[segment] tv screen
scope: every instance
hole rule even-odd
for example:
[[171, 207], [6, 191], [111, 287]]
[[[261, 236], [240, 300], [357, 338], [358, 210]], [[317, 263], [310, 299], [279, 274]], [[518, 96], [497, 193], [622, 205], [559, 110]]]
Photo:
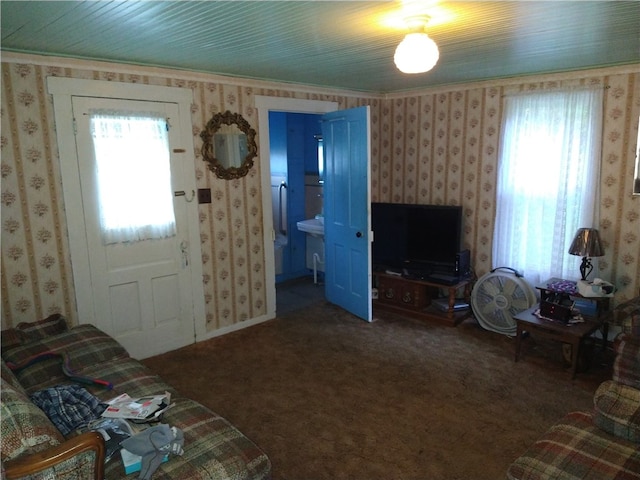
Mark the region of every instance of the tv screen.
[[398, 268], [402, 268], [407, 257], [406, 250], [406, 239], [407, 209], [400, 204], [380, 203], [372, 203], [371, 218], [372, 229], [374, 233], [374, 237], [372, 245], [372, 260], [374, 266]]
[[374, 233], [372, 252], [374, 266], [379, 267], [429, 269], [440, 266], [450, 266], [455, 264], [457, 253], [461, 251], [462, 237], [462, 208], [458, 206], [418, 205], [383, 203], [372, 203], [372, 229]]

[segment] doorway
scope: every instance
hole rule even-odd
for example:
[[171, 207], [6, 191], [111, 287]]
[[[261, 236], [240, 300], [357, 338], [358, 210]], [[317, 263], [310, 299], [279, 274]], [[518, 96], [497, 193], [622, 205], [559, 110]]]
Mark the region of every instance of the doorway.
[[[184, 89], [49, 77], [48, 82], [49, 93], [53, 94], [65, 202], [79, 322], [94, 324], [119, 340], [134, 358], [143, 358], [165, 352], [194, 342], [205, 333], [201, 264], [191, 260], [201, 257], [198, 227], [197, 204], [188, 201], [194, 197], [185, 192], [195, 192], [195, 179], [188, 175], [185, 166], [194, 161], [183, 149], [173, 147], [190, 142], [191, 123], [190, 114], [191, 91]], [[129, 117], [131, 112], [158, 112], [168, 137], [164, 146], [170, 158], [170, 182], [167, 201], [173, 204], [176, 226], [158, 236], [113, 241], [110, 223], [106, 237], [104, 225], [98, 223], [96, 192], [95, 158], [89, 121], [96, 107], [105, 112], [112, 112], [116, 106]], [[148, 192], [148, 175], [129, 175], [138, 180], [143, 191]], [[123, 200], [133, 202], [127, 194]]]
[[[331, 102], [260, 96], [256, 96], [255, 101], [259, 116], [259, 130], [261, 138], [260, 145], [260, 156], [269, 168], [262, 168], [263, 205], [273, 205], [272, 171], [271, 162], [273, 162], [271, 145], [270, 112], [313, 114], [321, 114], [337, 110], [338, 106], [337, 102]], [[264, 215], [265, 245], [273, 245], [272, 249], [266, 249], [265, 275], [267, 282], [267, 313], [271, 316], [276, 316], [276, 243], [278, 236], [279, 228], [274, 220], [274, 215]], [[277, 183], [276, 188], [281, 192], [286, 189], [284, 195], [290, 193], [288, 185], [280, 189], [281, 183]], [[287, 232], [291, 231], [291, 221], [286, 220]], [[292, 222], [296, 232], [305, 235], [297, 231], [296, 222]]]
[[313, 114], [270, 111], [269, 118], [270, 158], [273, 228], [275, 232], [274, 253], [276, 284], [308, 276], [313, 262], [313, 250], [317, 254], [315, 274], [323, 265], [321, 245], [315, 245], [317, 237], [311, 237], [297, 228], [297, 222], [322, 217], [322, 209], [323, 191], [320, 170], [318, 140], [321, 128], [320, 123], [321, 115]]

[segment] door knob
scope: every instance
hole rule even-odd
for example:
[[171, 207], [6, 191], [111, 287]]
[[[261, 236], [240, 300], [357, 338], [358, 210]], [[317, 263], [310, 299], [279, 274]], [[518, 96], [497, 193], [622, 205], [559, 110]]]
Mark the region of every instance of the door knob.
[[362, 237], [362, 233], [361, 232], [357, 232], [356, 235], [357, 239], [358, 238]]

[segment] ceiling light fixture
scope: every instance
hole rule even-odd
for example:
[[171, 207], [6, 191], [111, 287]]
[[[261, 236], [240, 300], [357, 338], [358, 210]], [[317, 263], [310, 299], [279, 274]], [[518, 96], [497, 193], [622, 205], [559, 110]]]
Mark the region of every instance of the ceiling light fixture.
[[397, 47], [395, 51], [394, 60], [397, 67], [401, 72], [409, 74], [423, 73], [433, 69], [439, 58], [439, 51], [436, 43], [423, 31], [430, 18], [428, 15], [418, 15], [405, 18], [405, 21], [410, 32], [405, 37]]

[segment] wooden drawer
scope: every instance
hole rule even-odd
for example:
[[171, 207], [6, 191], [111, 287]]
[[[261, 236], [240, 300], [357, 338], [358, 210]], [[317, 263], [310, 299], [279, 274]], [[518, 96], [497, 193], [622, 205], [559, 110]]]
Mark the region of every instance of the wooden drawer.
[[378, 300], [381, 302], [410, 308], [421, 309], [425, 307], [429, 304], [425, 294], [425, 287], [421, 285], [409, 282], [405, 280], [381, 277], [378, 282]]

